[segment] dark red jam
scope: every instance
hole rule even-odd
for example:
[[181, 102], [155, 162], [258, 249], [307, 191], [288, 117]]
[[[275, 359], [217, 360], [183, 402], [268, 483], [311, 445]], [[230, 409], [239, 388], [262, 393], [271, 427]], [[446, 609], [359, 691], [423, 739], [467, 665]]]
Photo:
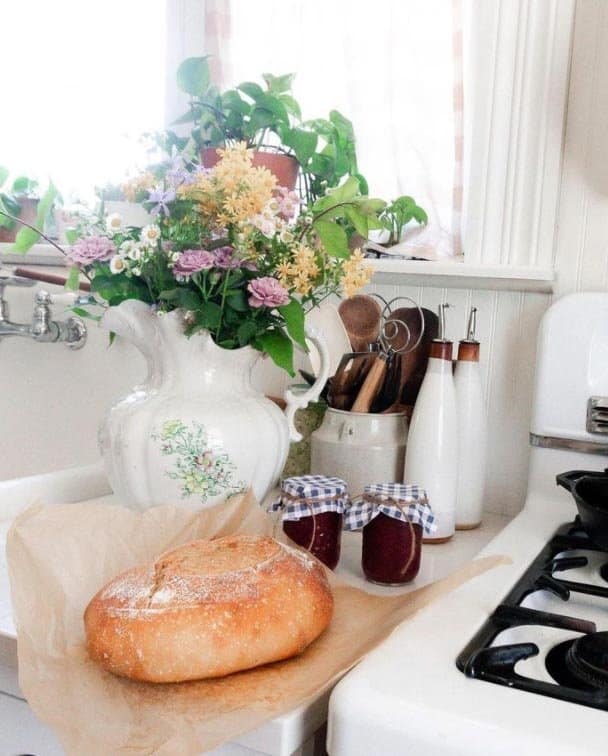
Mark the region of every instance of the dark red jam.
[[287, 536], [299, 545], [307, 549], [316, 557], [333, 571], [339, 562], [343, 514], [335, 512], [324, 512], [314, 516], [307, 516], [295, 521], [283, 520], [283, 530]]
[[413, 580], [419, 572], [421, 556], [422, 529], [420, 525], [402, 521], [380, 513], [363, 528], [362, 537], [362, 568], [367, 579], [375, 583], [390, 584], [402, 584]]

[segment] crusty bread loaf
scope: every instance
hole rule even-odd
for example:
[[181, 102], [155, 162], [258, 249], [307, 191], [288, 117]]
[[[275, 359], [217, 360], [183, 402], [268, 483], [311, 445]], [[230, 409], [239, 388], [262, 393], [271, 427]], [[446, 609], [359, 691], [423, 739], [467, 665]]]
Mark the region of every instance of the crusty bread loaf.
[[208, 541], [195, 541], [164, 554], [152, 565], [134, 568], [120, 574], [96, 594], [87, 607], [84, 617], [88, 651], [91, 657], [110, 672], [137, 680], [156, 682], [174, 682], [220, 676], [297, 655], [320, 635], [330, 622], [333, 609], [333, 599], [323, 568], [306, 553], [281, 544], [270, 537], [232, 536]]

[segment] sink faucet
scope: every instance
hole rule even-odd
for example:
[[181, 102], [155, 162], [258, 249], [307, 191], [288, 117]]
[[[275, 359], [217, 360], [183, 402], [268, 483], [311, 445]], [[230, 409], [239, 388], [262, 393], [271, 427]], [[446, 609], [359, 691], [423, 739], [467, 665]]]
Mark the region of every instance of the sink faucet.
[[[51, 305], [55, 299], [50, 293], [44, 290], [37, 291], [31, 324], [22, 324], [10, 322], [8, 304], [4, 298], [4, 293], [7, 286], [29, 287], [34, 285], [35, 281], [17, 276], [0, 276], [0, 342], [4, 336], [23, 336], [31, 338], [39, 342], [62, 342], [72, 349], [79, 349], [86, 343], [87, 331], [85, 324], [80, 318], [72, 316], [62, 321], [57, 321], [52, 319]], [[74, 297], [70, 300], [72, 304], [86, 304], [91, 302], [90, 297]]]

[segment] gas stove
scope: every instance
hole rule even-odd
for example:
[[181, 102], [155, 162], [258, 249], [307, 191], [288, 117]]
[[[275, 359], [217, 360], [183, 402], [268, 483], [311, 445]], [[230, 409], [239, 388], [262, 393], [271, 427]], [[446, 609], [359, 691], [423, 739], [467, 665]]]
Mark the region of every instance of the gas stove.
[[522, 690], [608, 711], [608, 552], [592, 543], [577, 517], [572, 523], [563, 525], [544, 547], [512, 589], [457, 658], [457, 666], [466, 676]]

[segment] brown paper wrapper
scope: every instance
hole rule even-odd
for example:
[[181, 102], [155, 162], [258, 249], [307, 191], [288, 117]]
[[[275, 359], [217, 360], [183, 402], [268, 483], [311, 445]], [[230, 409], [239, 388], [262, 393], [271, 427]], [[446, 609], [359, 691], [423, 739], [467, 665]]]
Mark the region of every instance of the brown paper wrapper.
[[326, 690], [395, 627], [425, 605], [504, 560], [497, 558], [478, 559], [444, 580], [405, 595], [383, 598], [343, 585], [331, 574], [336, 613], [328, 630], [302, 654], [296, 658], [218, 679], [166, 685], [138, 683], [109, 675], [88, 659], [84, 644], [83, 611], [94, 594], [115, 575], [128, 568], [154, 560], [160, 553], [193, 539], [216, 537], [233, 533], [272, 534], [275, 524], [247, 493], [218, 506], [195, 514], [173, 506], [157, 507], [141, 513], [108, 504], [90, 503], [30, 508], [15, 520], [6, 541], [15, 623], [18, 635], [19, 680], [22, 690], [37, 715], [54, 729], [67, 753], [92, 756], [114, 754], [190, 756], [212, 748], [306, 702]]

